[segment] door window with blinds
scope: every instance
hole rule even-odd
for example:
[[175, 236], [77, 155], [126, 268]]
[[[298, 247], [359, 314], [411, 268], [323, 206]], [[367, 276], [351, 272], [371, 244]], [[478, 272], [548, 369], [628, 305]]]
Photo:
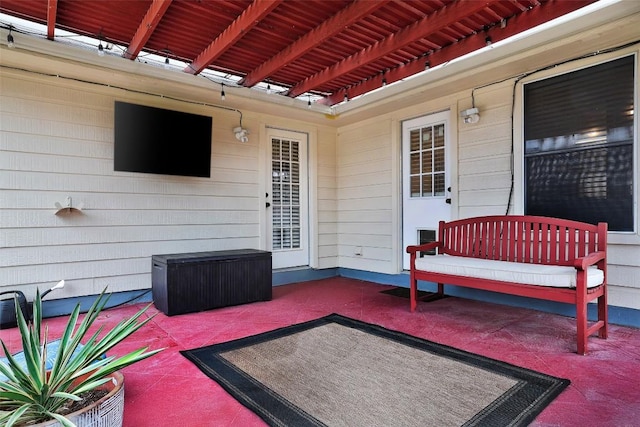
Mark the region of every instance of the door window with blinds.
[[301, 244], [301, 202], [300, 193], [301, 189], [300, 162], [300, 149], [298, 141], [274, 138], [272, 142], [272, 245], [273, 251], [300, 248]]
[[571, 219], [591, 223], [608, 222], [610, 231], [634, 231], [634, 160], [635, 156], [634, 143], [635, 56], [628, 56], [601, 64], [524, 85], [524, 141], [525, 214]]
[[413, 198], [430, 197], [440, 197], [445, 195], [445, 136], [444, 124], [443, 123], [410, 130], [410, 174], [409, 178], [410, 182], [410, 196]]

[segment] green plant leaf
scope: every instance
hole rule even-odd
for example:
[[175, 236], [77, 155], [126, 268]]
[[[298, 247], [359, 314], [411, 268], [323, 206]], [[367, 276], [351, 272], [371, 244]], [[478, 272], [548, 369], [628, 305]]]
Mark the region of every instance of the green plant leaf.
[[68, 400], [81, 400], [80, 394], [94, 389], [110, 381], [108, 375], [125, 367], [156, 354], [164, 349], [148, 351], [148, 347], [141, 348], [119, 357], [103, 357], [118, 344], [152, 320], [153, 316], [142, 318], [151, 304], [144, 307], [128, 319], [123, 320], [103, 335], [103, 327], [99, 328], [89, 336], [89, 331], [101, 312], [105, 308], [110, 296], [105, 288], [96, 299], [80, 322], [80, 304], [76, 306], [70, 315], [58, 344], [58, 348], [50, 372], [45, 371], [48, 348], [48, 329], [42, 325], [41, 297], [38, 290], [33, 306], [33, 324], [27, 324], [16, 301], [16, 315], [21, 336], [25, 361], [24, 368], [10, 355], [4, 342], [0, 341], [7, 358], [7, 363], [0, 363], [0, 370], [7, 379], [0, 382], [0, 425], [29, 422], [38, 422], [53, 418], [58, 420], [63, 426], [73, 426], [73, 424], [57, 412]]

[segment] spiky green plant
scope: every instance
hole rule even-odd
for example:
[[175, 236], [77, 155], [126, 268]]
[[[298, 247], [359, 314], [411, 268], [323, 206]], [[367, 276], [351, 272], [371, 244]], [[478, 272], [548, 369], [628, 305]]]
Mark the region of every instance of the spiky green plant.
[[11, 426], [57, 419], [63, 426], [74, 427], [74, 424], [58, 412], [69, 400], [81, 401], [80, 394], [94, 389], [111, 380], [108, 375], [127, 366], [156, 354], [163, 349], [148, 351], [148, 347], [139, 349], [120, 357], [103, 357], [107, 352], [150, 321], [153, 316], [138, 321], [151, 304], [143, 308], [130, 318], [123, 320], [101, 337], [103, 330], [102, 326], [85, 341], [85, 336], [98, 316], [105, 307], [110, 296], [104, 289], [88, 311], [80, 324], [76, 327], [80, 312], [80, 304], [76, 305], [68, 320], [50, 371], [46, 369], [48, 337], [48, 329], [46, 325], [42, 336], [42, 301], [38, 291], [33, 306], [33, 322], [27, 323], [16, 301], [16, 316], [26, 362], [22, 366], [10, 354], [4, 341], [0, 341], [8, 362], [0, 362], [0, 371], [7, 379], [0, 381], [0, 425]]

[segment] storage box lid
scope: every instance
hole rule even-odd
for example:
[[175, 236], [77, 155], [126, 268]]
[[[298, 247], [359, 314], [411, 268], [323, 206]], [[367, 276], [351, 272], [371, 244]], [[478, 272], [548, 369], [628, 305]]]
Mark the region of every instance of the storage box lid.
[[254, 249], [238, 249], [234, 250], [229, 250], [205, 252], [171, 254], [153, 255], [151, 260], [155, 263], [166, 264], [171, 264], [195, 262], [202, 262], [222, 260], [228, 260], [244, 258], [258, 258], [271, 257], [271, 252]]

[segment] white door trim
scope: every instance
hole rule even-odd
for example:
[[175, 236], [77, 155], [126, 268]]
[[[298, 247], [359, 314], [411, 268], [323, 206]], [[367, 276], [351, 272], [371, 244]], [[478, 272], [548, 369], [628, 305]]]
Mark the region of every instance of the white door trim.
[[[405, 249], [407, 245], [417, 243], [408, 238], [406, 227], [414, 227], [416, 224], [410, 224], [406, 221], [415, 221], [408, 218], [410, 208], [405, 199], [409, 184], [407, 180], [408, 155], [405, 151], [405, 133], [412, 127], [419, 127], [433, 123], [441, 122], [445, 123], [446, 140], [445, 145], [446, 154], [445, 159], [445, 167], [447, 176], [445, 184], [445, 195], [440, 198], [443, 204], [445, 199], [450, 198], [451, 202], [448, 206], [445, 220], [456, 218], [457, 208], [457, 126], [457, 114], [454, 113], [455, 109], [453, 107], [449, 109], [426, 114], [401, 121], [399, 142], [400, 140], [401, 166], [400, 170], [401, 182], [401, 194], [400, 201], [402, 208], [400, 233], [401, 249], [401, 269], [406, 269], [408, 260]], [[436, 230], [438, 219], [431, 219], [431, 224], [425, 224], [425, 228]], [[450, 186], [451, 191], [447, 191]]]
[[[316, 252], [311, 250], [313, 238], [312, 229], [311, 206], [316, 193], [311, 191], [310, 162], [310, 137], [308, 133], [274, 127], [264, 126], [264, 149], [261, 150], [263, 158], [261, 162], [264, 166], [264, 197], [261, 204], [264, 214], [260, 216], [264, 219], [262, 227], [264, 244], [266, 249], [272, 251], [273, 269], [312, 266], [312, 258]], [[279, 251], [273, 249], [273, 225], [272, 221], [274, 209], [274, 202], [272, 181], [272, 138], [279, 138], [300, 141], [300, 162], [303, 169], [300, 172], [300, 204], [301, 208], [300, 229], [300, 250], [293, 249], [289, 251], [285, 250]]]

